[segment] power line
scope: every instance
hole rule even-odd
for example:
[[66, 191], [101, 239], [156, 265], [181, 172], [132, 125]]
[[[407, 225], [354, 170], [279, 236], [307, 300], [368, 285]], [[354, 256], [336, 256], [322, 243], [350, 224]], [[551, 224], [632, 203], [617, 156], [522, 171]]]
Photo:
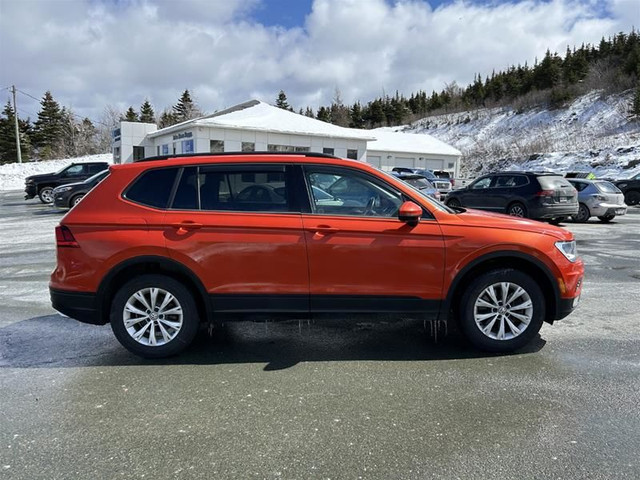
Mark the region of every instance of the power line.
[[[40, 104], [41, 100], [28, 93], [16, 88], [16, 91], [30, 98], [39, 102]], [[73, 112], [69, 110], [68, 113], [74, 117], [78, 119], [83, 120], [90, 117], [83, 117], [74, 113]], [[95, 124], [99, 124], [104, 126], [108, 128], [112, 128], [112, 126], [104, 123], [104, 122], [92, 120], [90, 119], [91, 122]]]

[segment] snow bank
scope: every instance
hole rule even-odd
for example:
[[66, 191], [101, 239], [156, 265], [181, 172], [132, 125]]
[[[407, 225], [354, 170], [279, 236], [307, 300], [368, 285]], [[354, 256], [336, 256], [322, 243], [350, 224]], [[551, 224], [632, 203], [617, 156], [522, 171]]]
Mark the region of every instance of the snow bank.
[[101, 154], [72, 158], [35, 162], [26, 162], [21, 164], [15, 163], [0, 165], [0, 191], [15, 190], [24, 190], [24, 185], [25, 177], [33, 175], [55, 172], [72, 163], [95, 162], [107, 162], [111, 164], [113, 161], [112, 153]]

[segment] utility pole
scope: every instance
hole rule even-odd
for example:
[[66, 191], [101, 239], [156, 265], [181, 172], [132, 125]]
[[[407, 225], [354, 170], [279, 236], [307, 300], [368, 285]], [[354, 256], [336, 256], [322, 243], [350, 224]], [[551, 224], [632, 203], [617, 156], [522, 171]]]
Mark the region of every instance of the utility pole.
[[18, 163], [22, 163], [21, 152], [20, 138], [19, 129], [19, 125], [17, 109], [16, 100], [16, 89], [14, 85], [12, 85], [11, 89], [13, 96], [13, 101], [14, 115], [15, 125], [16, 143]]

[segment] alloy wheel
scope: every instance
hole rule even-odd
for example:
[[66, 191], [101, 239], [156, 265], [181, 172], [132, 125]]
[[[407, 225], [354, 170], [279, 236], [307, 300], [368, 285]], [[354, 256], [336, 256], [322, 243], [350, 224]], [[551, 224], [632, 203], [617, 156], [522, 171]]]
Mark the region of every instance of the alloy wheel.
[[517, 284], [509, 282], [500, 282], [488, 286], [478, 296], [474, 304], [473, 317], [478, 328], [485, 336], [494, 340], [510, 340], [517, 337], [527, 329], [533, 317], [533, 302], [526, 290]]
[[176, 297], [169, 292], [160, 288], [151, 287], [141, 289], [136, 292], [127, 300], [122, 313], [124, 326], [131, 337], [137, 342], [143, 345], [152, 347], [164, 345], [170, 342], [178, 335], [183, 324], [183, 309]]

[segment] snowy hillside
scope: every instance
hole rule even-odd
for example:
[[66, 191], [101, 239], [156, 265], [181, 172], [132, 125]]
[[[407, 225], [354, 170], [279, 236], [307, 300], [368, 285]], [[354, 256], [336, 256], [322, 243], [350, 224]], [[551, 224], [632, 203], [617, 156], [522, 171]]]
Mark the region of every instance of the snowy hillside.
[[72, 163], [91, 162], [105, 162], [112, 163], [113, 157], [111, 153], [72, 158], [34, 162], [26, 162], [21, 164], [15, 163], [0, 165], [0, 191], [11, 190], [20, 190], [24, 189], [25, 181], [25, 177], [32, 175], [55, 172]]
[[633, 92], [605, 97], [600, 92], [592, 92], [577, 99], [566, 108], [557, 110], [537, 109], [518, 111], [512, 108], [481, 109], [424, 118], [401, 130], [408, 133], [427, 133], [454, 146], [463, 152], [462, 167], [463, 175], [472, 177], [484, 172], [507, 169], [548, 169], [561, 172], [572, 171], [594, 171], [595, 175], [621, 178], [627, 177], [640, 170], [640, 122], [630, 122], [627, 113]]

